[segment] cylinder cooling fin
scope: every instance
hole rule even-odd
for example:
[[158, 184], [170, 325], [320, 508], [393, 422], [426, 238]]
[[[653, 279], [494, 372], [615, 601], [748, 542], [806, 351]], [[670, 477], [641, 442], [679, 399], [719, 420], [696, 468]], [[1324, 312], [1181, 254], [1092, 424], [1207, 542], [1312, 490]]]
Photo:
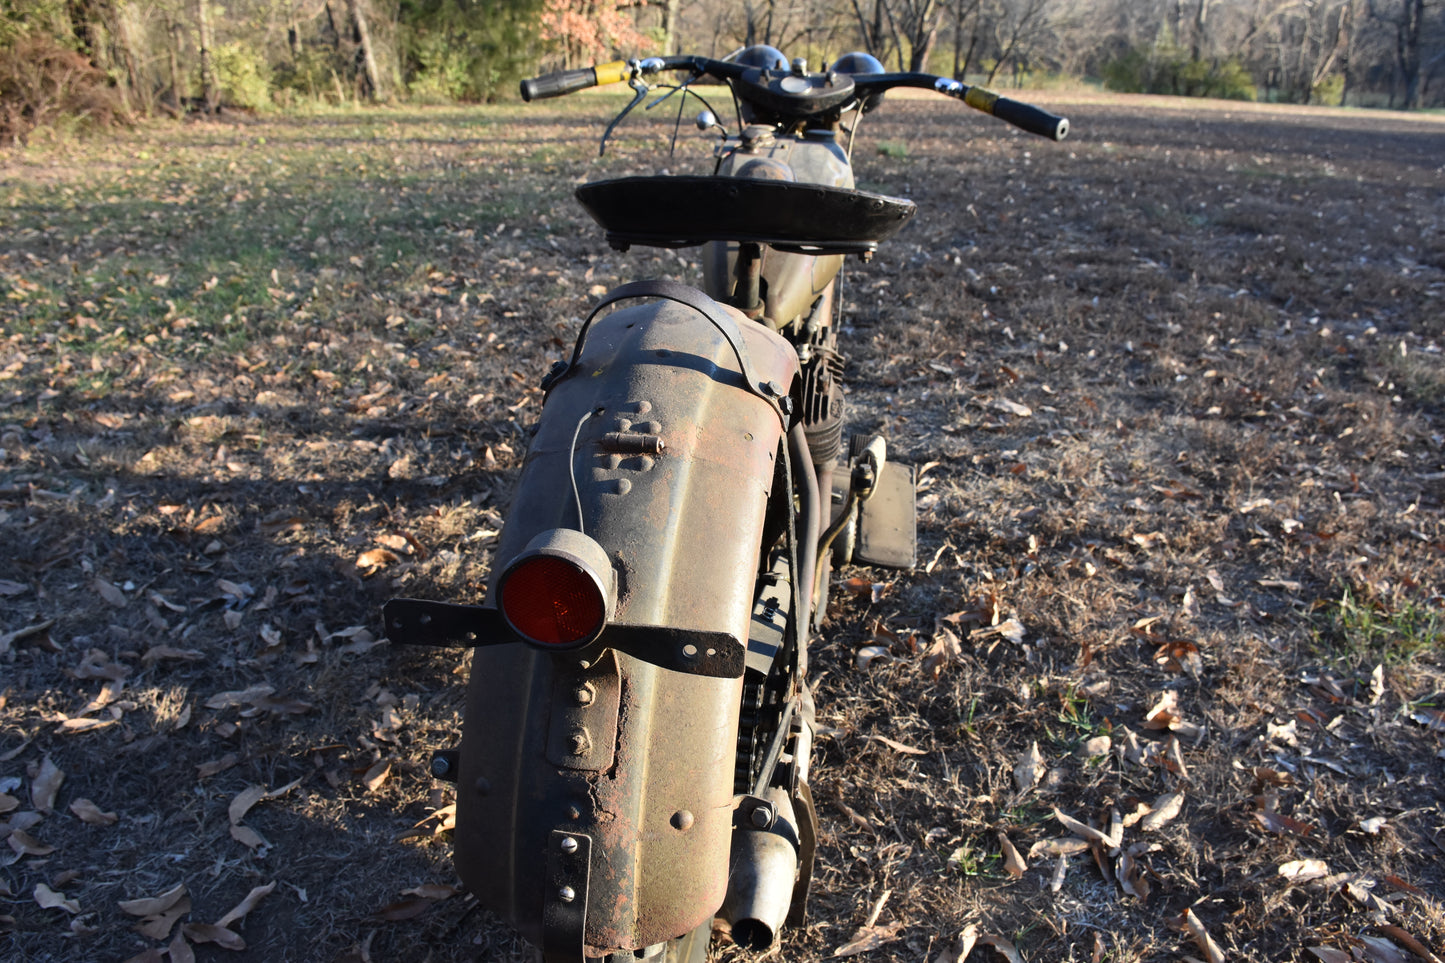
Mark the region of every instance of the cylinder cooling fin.
[[840, 455], [844, 418], [844, 400], [841, 388], [843, 360], [835, 349], [818, 345], [813, 350], [809, 361], [802, 369], [802, 417], [810, 451], [815, 465], [830, 465]]

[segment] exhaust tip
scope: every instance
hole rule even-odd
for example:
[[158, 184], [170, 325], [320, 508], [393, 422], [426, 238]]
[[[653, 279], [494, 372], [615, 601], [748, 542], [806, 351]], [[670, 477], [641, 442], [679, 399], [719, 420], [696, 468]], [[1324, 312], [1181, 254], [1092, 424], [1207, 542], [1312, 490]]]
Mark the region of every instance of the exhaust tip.
[[772, 946], [775, 935], [773, 929], [761, 920], [755, 919], [741, 919], [732, 924], [731, 931], [734, 942], [748, 950], [756, 952], [766, 950]]

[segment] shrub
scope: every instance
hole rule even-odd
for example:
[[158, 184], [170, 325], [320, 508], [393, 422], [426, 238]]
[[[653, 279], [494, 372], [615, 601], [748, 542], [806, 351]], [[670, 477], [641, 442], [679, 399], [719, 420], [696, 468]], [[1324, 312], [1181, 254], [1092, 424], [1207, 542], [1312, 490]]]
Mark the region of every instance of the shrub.
[[1189, 58], [1183, 49], [1171, 44], [1161, 44], [1147, 50], [1133, 48], [1107, 63], [1102, 70], [1105, 87], [1115, 91], [1244, 100], [1256, 100], [1257, 91], [1248, 72], [1237, 59], [1211, 62]]
[[264, 109], [272, 104], [270, 66], [262, 55], [245, 42], [228, 42], [215, 46], [212, 60], [223, 103], [252, 110]]
[[34, 129], [68, 123], [82, 129], [110, 127], [126, 122], [128, 118], [118, 93], [111, 85], [105, 74], [76, 52], [63, 47], [47, 36], [19, 36], [10, 44], [0, 48], [0, 144], [23, 142]]

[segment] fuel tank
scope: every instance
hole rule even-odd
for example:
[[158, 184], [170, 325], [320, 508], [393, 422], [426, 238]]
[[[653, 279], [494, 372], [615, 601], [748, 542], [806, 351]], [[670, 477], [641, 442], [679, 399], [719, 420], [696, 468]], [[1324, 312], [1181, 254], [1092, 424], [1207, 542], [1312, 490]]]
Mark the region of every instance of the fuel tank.
[[[459, 763], [455, 861], [467, 889], [537, 946], [584, 943], [588, 956], [644, 947], [684, 934], [712, 917], [726, 895], [741, 680], [685, 674], [650, 665], [615, 650], [552, 654], [515, 643], [474, 649]], [[493, 563], [496, 573], [540, 530], [578, 527], [606, 549], [618, 577], [618, 604], [613, 623], [730, 633], [746, 645], [765, 515], [785, 430], [775, 408], [745, 387], [733, 349], [706, 318], [684, 304], [661, 300], [623, 308], [592, 323], [579, 359], [549, 393]], [[798, 371], [796, 353], [778, 334], [728, 308], [737, 324], [756, 378], [791, 387]], [[558, 846], [574, 861], [567, 886], [557, 885]], [[586, 857], [579, 887], [575, 861]]]
[[[770, 128], [755, 126], [745, 130], [741, 146], [723, 159], [718, 171], [720, 175], [791, 180], [833, 187], [854, 188], [854, 180], [848, 158], [831, 130], [809, 130], [798, 136], [774, 137]], [[842, 266], [842, 255], [814, 256], [766, 250], [762, 264], [764, 317], [779, 331], [806, 318], [815, 300], [824, 292]], [[737, 244], [711, 243], [705, 246], [702, 257], [706, 290], [713, 298], [722, 299], [731, 295], [737, 251]]]

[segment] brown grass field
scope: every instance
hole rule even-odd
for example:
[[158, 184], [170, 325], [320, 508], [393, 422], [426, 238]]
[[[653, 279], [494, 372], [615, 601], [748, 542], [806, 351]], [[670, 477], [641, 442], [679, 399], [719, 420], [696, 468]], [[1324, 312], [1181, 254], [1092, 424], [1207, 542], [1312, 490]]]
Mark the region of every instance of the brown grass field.
[[[1445, 124], [1439, 117], [1058, 95], [1075, 127], [1063, 145], [1030, 139], [948, 101], [896, 98], [865, 120], [854, 156], [861, 187], [913, 198], [920, 214], [872, 263], [847, 267], [844, 321], [853, 430], [885, 433], [893, 456], [920, 468], [918, 570], [843, 572], [812, 664], [821, 731], [813, 772], [823, 833], [809, 924], [787, 933], [772, 960], [821, 961], [852, 942], [863, 959], [1085, 961], [1437, 961], [1445, 954]], [[574, 183], [610, 174], [705, 170], [709, 142], [687, 126], [671, 159], [665, 118], [631, 120], [601, 162], [594, 140], [618, 98], [606, 94], [528, 108], [396, 110], [140, 128], [104, 142], [44, 142], [0, 157], [0, 830], [0, 950], [4, 960], [523, 961], [527, 949], [456, 887], [440, 815], [451, 790], [428, 775], [429, 754], [458, 739], [465, 654], [393, 649], [380, 640], [379, 605], [393, 594], [476, 601], [541, 397], [537, 383], [601, 290], [637, 276], [700, 277], [683, 252], [611, 252], [569, 195]], [[719, 960], [748, 958], [717, 940]]]

